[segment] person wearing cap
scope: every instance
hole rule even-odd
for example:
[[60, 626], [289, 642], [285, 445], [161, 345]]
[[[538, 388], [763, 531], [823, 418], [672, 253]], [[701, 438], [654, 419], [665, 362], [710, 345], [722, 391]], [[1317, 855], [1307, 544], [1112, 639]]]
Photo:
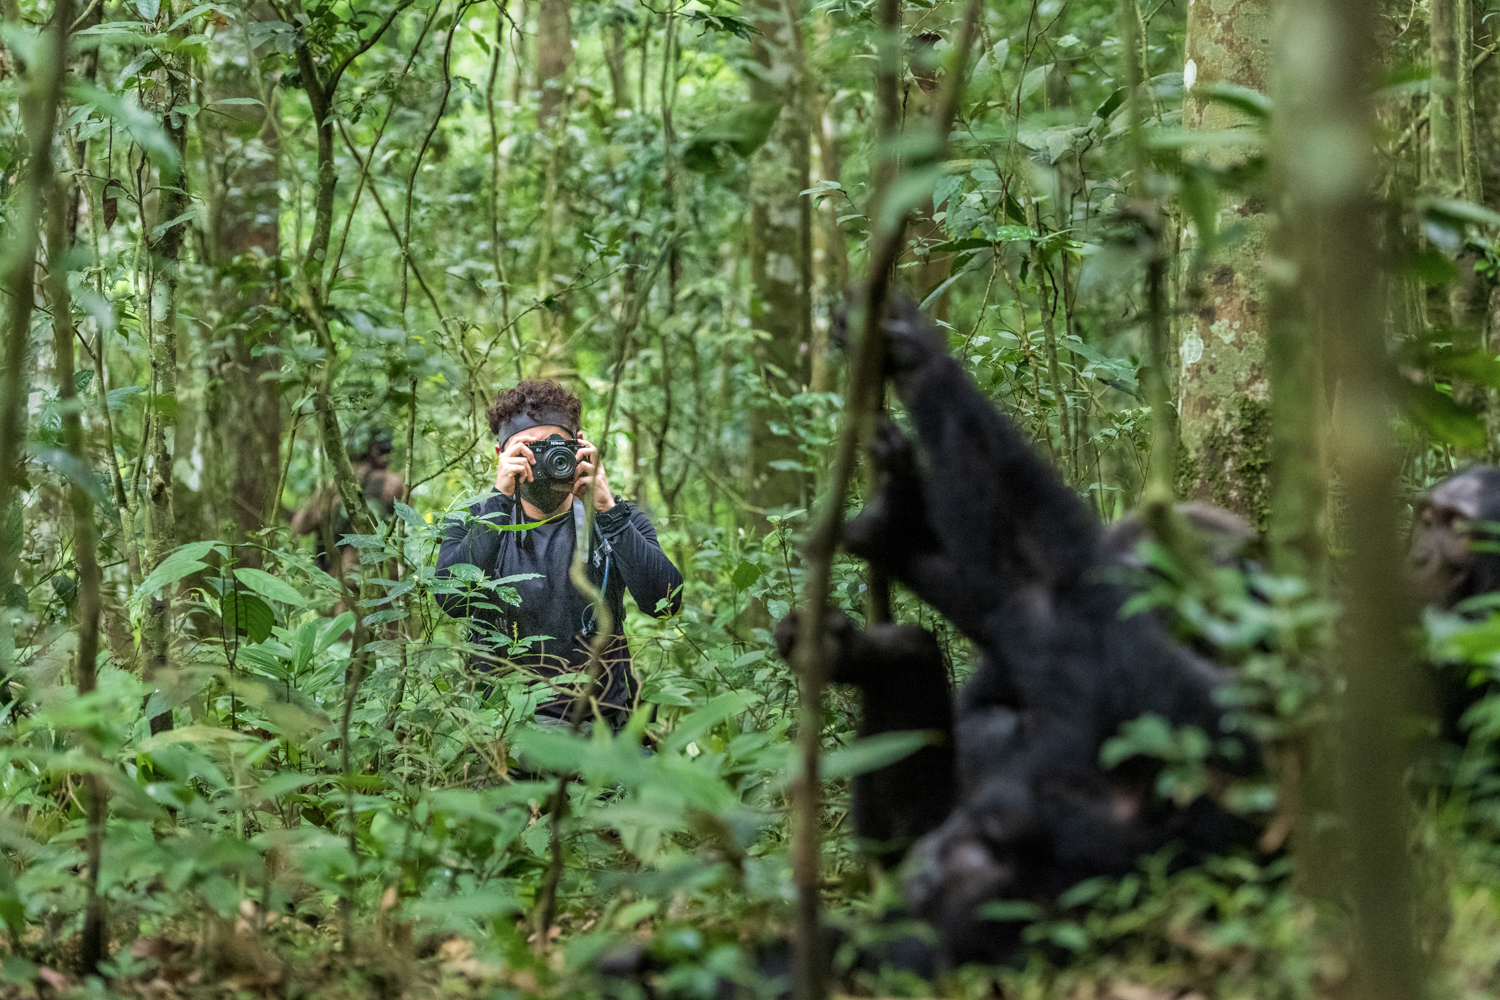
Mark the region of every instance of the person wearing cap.
[[[507, 580], [521, 598], [515, 605], [486, 593], [438, 595], [438, 602], [449, 615], [473, 619], [472, 643], [485, 651], [476, 657], [480, 671], [493, 673], [509, 664], [541, 679], [584, 672], [600, 622], [590, 597], [577, 588], [570, 576], [578, 539], [583, 533], [589, 503], [595, 515], [585, 560], [586, 576], [605, 599], [613, 632], [601, 659], [601, 671], [593, 693], [598, 712], [611, 726], [621, 726], [633, 708], [637, 686], [623, 629], [627, 590], [645, 613], [667, 618], [680, 610], [682, 576], [662, 550], [650, 520], [635, 505], [612, 494], [596, 448], [581, 433], [581, 403], [573, 393], [555, 381], [523, 381], [499, 394], [486, 413], [496, 440], [497, 464], [494, 492], [446, 524], [435, 575], [449, 579], [457, 565], [472, 564], [490, 581]], [[576, 454], [576, 473], [571, 481], [536, 474], [536, 449], [555, 435], [571, 445]], [[536, 712], [539, 723], [568, 720], [573, 698], [560, 688], [544, 696]]]

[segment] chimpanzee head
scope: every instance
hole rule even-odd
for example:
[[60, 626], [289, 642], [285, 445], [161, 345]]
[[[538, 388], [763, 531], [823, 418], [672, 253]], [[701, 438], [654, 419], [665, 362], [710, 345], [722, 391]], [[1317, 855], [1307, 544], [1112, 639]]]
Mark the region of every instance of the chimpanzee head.
[[1500, 520], [1500, 467], [1475, 466], [1463, 470], [1443, 481], [1416, 502], [1408, 563], [1418, 594], [1424, 603], [1449, 609], [1467, 598], [1500, 590]]

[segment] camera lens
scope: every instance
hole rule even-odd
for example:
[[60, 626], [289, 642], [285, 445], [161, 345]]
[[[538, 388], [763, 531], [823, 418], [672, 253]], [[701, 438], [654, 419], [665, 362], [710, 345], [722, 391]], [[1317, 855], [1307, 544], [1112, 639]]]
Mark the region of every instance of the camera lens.
[[577, 463], [576, 456], [565, 444], [559, 443], [549, 448], [542, 461], [543, 471], [547, 478], [558, 479], [571, 479], [576, 471]]

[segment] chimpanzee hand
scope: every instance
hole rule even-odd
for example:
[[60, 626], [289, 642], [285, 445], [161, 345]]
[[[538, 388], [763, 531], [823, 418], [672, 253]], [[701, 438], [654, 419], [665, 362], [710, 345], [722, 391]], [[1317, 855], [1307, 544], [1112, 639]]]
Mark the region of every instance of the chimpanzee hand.
[[[918, 306], [905, 296], [897, 296], [887, 304], [887, 316], [883, 326], [885, 338], [884, 374], [898, 377], [919, 367], [935, 354], [944, 354], [944, 346], [935, 328], [922, 315]], [[846, 297], [846, 304], [833, 312], [829, 335], [830, 343], [840, 349], [847, 350], [850, 345], [850, 315], [863, 301], [863, 287], [850, 290]]]

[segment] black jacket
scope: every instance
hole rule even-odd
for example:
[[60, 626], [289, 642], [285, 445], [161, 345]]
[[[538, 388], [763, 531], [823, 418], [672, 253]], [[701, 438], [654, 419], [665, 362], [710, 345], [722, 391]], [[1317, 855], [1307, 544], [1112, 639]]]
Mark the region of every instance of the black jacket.
[[[587, 640], [597, 628], [591, 604], [568, 578], [578, 536], [572, 509], [543, 523], [531, 520], [512, 497], [495, 492], [469, 509], [469, 520], [457, 514], [446, 525], [437, 563], [437, 577], [450, 577], [454, 566], [465, 563], [476, 566], [489, 581], [533, 573], [538, 578], [508, 582], [522, 598], [518, 607], [482, 591], [473, 597], [455, 594], [439, 595], [438, 602], [448, 614], [459, 617], [472, 615], [479, 626], [470, 637], [496, 652], [480, 669], [491, 670], [505, 662], [545, 676], [582, 671], [588, 660]], [[628, 647], [622, 635], [625, 590], [629, 590], [641, 610], [663, 617], [680, 610], [682, 576], [662, 551], [650, 520], [629, 501], [618, 501], [610, 511], [596, 516], [587, 573], [594, 585], [603, 589], [616, 637], [606, 652], [599, 688], [600, 702], [616, 723], [629, 711], [636, 689]], [[541, 636], [524, 652], [510, 656], [494, 632], [516, 640]], [[569, 710], [569, 699], [561, 697], [543, 702], [538, 713], [564, 718]], [[497, 525], [536, 524], [523, 530], [497, 530]]]

